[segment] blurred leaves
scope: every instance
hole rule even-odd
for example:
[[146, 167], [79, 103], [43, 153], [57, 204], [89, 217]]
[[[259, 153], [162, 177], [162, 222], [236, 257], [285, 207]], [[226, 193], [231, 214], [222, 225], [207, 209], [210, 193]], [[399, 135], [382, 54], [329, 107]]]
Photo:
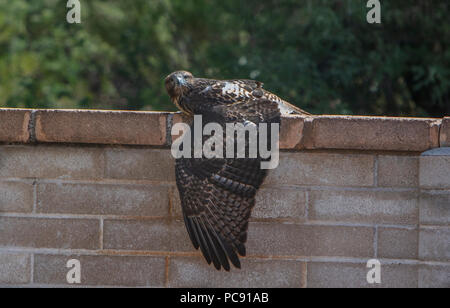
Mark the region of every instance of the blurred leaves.
[[214, 1], [210, 0], [81, 0], [82, 24], [67, 24], [66, 19], [66, 0], [0, 0], [0, 106], [17, 107], [130, 109], [143, 110], [175, 110], [164, 91], [163, 78], [172, 71], [182, 69], [191, 70], [195, 75], [211, 78], [256, 78], [265, 83], [265, 87], [293, 103], [314, 113], [398, 115], [409, 116], [441, 116], [450, 114], [450, 24], [447, 0], [382, 1], [382, 25], [371, 25], [366, 22], [367, 9], [365, 0], [245, 0]]

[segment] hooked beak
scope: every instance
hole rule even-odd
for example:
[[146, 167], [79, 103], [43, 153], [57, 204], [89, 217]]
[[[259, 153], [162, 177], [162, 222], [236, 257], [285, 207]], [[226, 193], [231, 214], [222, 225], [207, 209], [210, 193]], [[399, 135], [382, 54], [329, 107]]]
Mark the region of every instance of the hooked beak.
[[186, 81], [184, 80], [185, 79], [179, 76], [176, 76], [175, 79], [176, 84], [179, 86], [185, 85]]

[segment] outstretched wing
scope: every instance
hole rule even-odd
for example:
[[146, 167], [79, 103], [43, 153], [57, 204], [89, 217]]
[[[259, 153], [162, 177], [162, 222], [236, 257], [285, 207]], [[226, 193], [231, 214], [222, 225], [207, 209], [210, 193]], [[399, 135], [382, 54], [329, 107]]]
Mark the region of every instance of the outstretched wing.
[[[200, 248], [206, 260], [210, 265], [211, 261], [217, 269], [230, 270], [230, 261], [235, 267], [240, 268], [240, 263], [238, 255], [245, 256], [246, 252], [245, 245], [247, 237], [248, 221], [255, 202], [255, 196], [266, 175], [267, 171], [261, 168], [261, 159], [258, 154], [258, 158], [181, 158], [176, 160], [176, 180], [181, 200], [185, 224], [192, 242], [196, 249]], [[220, 123], [224, 128], [226, 123], [242, 123], [251, 122], [257, 124], [263, 122], [268, 123], [279, 122], [280, 113], [277, 104], [263, 99], [253, 99], [246, 102], [236, 102], [231, 105], [216, 105], [203, 113], [204, 124], [211, 122]], [[223, 142], [223, 147], [227, 142]]]
[[222, 267], [227, 271], [231, 269], [228, 260], [236, 267], [240, 269], [240, 262], [237, 254], [245, 256], [246, 252], [244, 244], [247, 238], [248, 219], [255, 202], [254, 197], [266, 174], [266, 170], [261, 170], [259, 164], [253, 159], [234, 159], [230, 160], [210, 159], [179, 159], [176, 163], [177, 184], [182, 202], [183, 213], [185, 224], [192, 242], [196, 249], [200, 248], [209, 265], [212, 261], [217, 270]]

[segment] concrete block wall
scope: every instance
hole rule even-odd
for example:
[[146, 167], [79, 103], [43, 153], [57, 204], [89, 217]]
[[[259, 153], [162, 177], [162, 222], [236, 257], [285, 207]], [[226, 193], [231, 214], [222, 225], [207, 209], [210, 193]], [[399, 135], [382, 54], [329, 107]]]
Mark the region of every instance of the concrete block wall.
[[[174, 161], [170, 153], [170, 127], [183, 118], [178, 114], [140, 112], [0, 109], [0, 286], [70, 286], [66, 280], [68, 259], [78, 259], [81, 264], [81, 286], [214, 287], [450, 287], [450, 153], [443, 147], [449, 145], [450, 119], [429, 119], [331, 116], [289, 117], [282, 120], [280, 166], [271, 172], [258, 194], [249, 229], [247, 248], [248, 256], [242, 259], [242, 270], [218, 272], [206, 263], [190, 242], [181, 217], [180, 203], [174, 180]], [[367, 263], [371, 258], [381, 261], [381, 285], [367, 284]]]

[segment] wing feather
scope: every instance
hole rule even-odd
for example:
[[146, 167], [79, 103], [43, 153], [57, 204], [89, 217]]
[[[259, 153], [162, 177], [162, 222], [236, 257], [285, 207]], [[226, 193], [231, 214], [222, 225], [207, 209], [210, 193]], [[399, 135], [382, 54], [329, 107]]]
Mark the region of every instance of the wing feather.
[[216, 269], [220, 269], [220, 266], [223, 266], [226, 271], [230, 271], [230, 266], [227, 258], [226, 257], [225, 253], [222, 249], [222, 247], [218, 242], [210, 233], [210, 229], [206, 227], [207, 219], [201, 219], [198, 221], [201, 227], [203, 232], [205, 233], [214, 262]]
[[213, 107], [223, 105], [227, 107], [236, 104], [242, 104], [236, 108], [245, 111], [247, 107], [253, 102], [257, 102], [266, 101], [275, 104], [281, 114], [296, 114], [311, 115], [308, 112], [282, 99], [276, 95], [264, 89], [263, 88], [263, 83], [257, 81], [244, 79], [224, 80], [196, 79], [196, 86], [189, 96], [185, 98], [186, 103], [195, 114], [203, 114]]
[[[176, 160], [176, 179], [181, 201], [185, 224], [194, 247], [200, 249], [208, 264], [214, 263], [215, 268], [230, 271], [230, 262], [237, 268], [241, 267], [239, 256], [246, 256], [246, 250], [245, 245], [247, 238], [248, 221], [255, 203], [255, 196], [267, 173], [261, 166], [262, 159], [258, 156], [257, 158], [216, 158], [212, 159], [200, 158], [181, 158]], [[259, 98], [246, 101], [236, 101], [231, 104], [216, 104], [202, 111], [204, 125], [210, 122], [220, 123], [225, 128], [225, 123], [242, 123], [250, 121], [256, 124], [263, 122], [267, 123], [280, 122], [280, 112], [277, 103], [270, 101], [265, 98]], [[248, 81], [247, 86], [252, 85], [257, 88], [261, 86]], [[206, 99], [205, 105], [213, 99]], [[221, 145], [225, 147], [226, 142]], [[191, 142], [192, 147], [195, 142]], [[205, 100], [204, 96], [201, 100]]]

